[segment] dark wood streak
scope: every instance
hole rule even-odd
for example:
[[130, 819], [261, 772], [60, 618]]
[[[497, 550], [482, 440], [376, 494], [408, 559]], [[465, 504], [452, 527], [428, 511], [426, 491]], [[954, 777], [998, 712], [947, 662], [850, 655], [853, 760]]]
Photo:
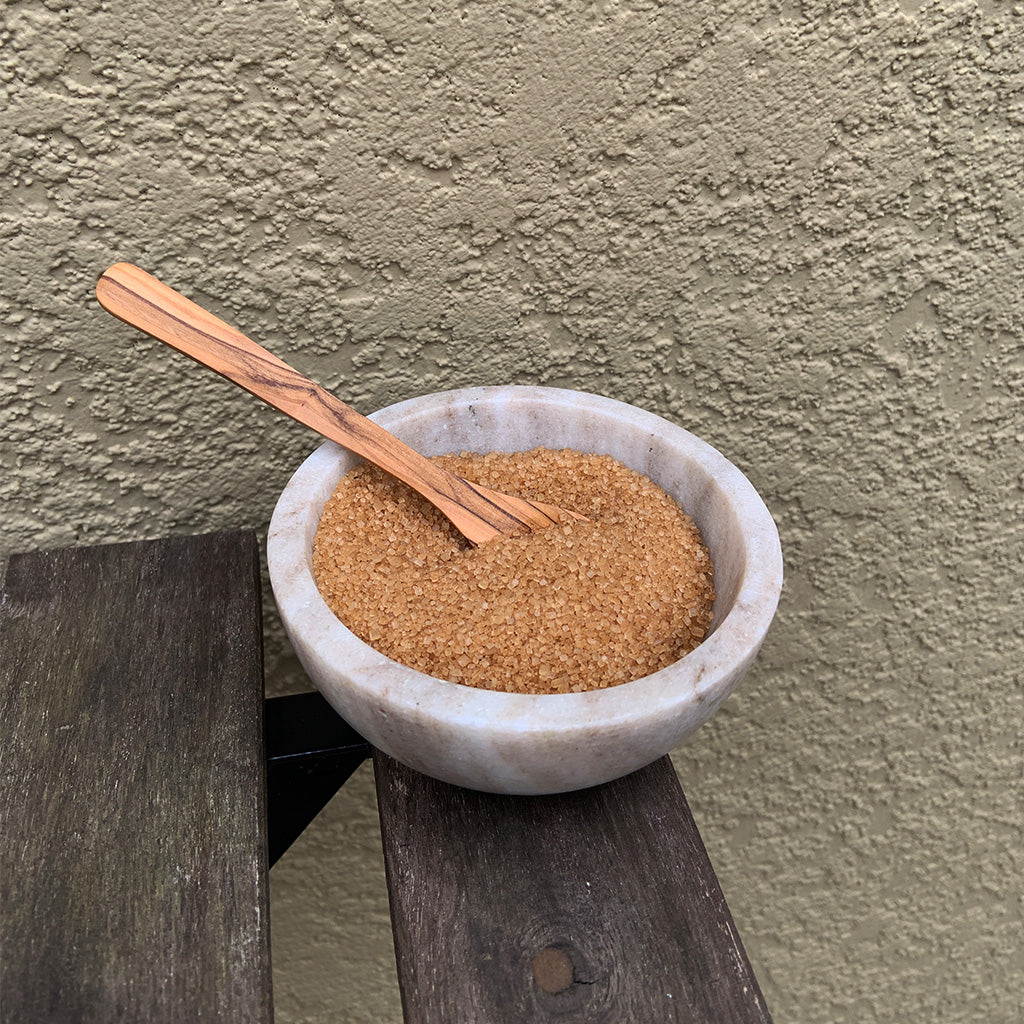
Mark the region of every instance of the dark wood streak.
[[[479, 498], [490, 506], [497, 510], [504, 511], [499, 505], [488, 497], [488, 493], [494, 493], [478, 485], [459, 477], [454, 477], [463, 483], [475, 493]], [[546, 518], [551, 525], [555, 524], [560, 521], [554, 517], [538, 504], [534, 502], [527, 502], [530, 506]], [[524, 521], [518, 520], [528, 529], [530, 528]]]

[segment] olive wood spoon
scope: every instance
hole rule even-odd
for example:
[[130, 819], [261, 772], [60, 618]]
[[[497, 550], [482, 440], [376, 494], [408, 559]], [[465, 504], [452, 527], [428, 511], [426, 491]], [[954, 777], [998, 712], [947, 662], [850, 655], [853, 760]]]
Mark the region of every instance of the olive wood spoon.
[[394, 475], [438, 508], [473, 545], [499, 537], [541, 529], [561, 521], [579, 520], [585, 517], [548, 504], [502, 494], [449, 473], [224, 322], [136, 266], [120, 262], [106, 271], [97, 282], [96, 294], [101, 306], [114, 316], [195, 359], [296, 420]]

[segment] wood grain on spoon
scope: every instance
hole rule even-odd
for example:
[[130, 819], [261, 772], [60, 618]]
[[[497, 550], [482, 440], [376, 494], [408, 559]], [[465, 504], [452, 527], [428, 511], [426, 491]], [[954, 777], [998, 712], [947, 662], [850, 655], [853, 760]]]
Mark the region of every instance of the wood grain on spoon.
[[547, 504], [506, 495], [467, 481], [444, 470], [234, 328], [136, 266], [120, 262], [106, 271], [98, 281], [96, 292], [100, 304], [114, 316], [195, 359], [296, 420], [394, 475], [436, 506], [472, 544], [480, 544], [501, 536], [545, 528], [556, 522], [583, 519], [575, 513]]

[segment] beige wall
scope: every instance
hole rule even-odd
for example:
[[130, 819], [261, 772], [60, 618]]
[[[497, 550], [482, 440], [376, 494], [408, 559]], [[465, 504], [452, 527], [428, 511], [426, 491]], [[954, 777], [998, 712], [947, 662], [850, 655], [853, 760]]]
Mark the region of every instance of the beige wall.
[[[221, 313], [365, 410], [447, 386], [507, 382], [557, 384], [614, 396], [666, 415], [711, 441], [749, 474], [778, 519], [789, 573], [775, 628], [742, 691], [677, 756], [677, 765], [766, 994], [778, 1021], [1019, 1021], [1024, 974], [1021, 702], [1024, 330], [1024, 13], [1004, 2], [543, 2], [474, 3], [174, 0], [158, 4], [27, 0], [4, 7], [2, 148], [3, 546], [9, 551], [247, 525], [264, 532], [278, 491], [316, 439], [242, 393], [101, 314], [91, 295], [96, 275], [119, 258], [141, 263]], [[364, 771], [273, 872], [277, 1013], [282, 1022], [399, 1020], [371, 778]], [[268, 684], [272, 693], [306, 687], [278, 631], [268, 596]]]

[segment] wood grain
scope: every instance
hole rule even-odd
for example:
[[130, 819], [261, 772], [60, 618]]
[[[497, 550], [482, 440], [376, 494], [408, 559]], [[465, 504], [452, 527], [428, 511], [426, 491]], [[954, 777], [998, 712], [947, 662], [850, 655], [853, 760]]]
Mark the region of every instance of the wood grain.
[[377, 752], [375, 766], [400, 983], [407, 1024], [559, 1021], [563, 1024], [702, 1022], [770, 1022], [769, 1014], [669, 758], [615, 782], [581, 792], [549, 797], [503, 797], [451, 787], [409, 770]]
[[5, 571], [0, 609], [0, 766], [0, 1014], [5, 1024], [108, 1024], [115, 1021], [175, 1022], [205, 1020], [257, 1022], [271, 1019], [262, 713], [263, 703], [258, 557], [254, 535], [244, 532], [13, 556]]
[[96, 291], [99, 302], [109, 313], [197, 360], [289, 416], [389, 472], [438, 507], [473, 544], [483, 543], [499, 536], [545, 528], [555, 522], [583, 517], [542, 502], [535, 502], [503, 494], [448, 473], [243, 334], [136, 266], [120, 262], [107, 270], [99, 280]]

